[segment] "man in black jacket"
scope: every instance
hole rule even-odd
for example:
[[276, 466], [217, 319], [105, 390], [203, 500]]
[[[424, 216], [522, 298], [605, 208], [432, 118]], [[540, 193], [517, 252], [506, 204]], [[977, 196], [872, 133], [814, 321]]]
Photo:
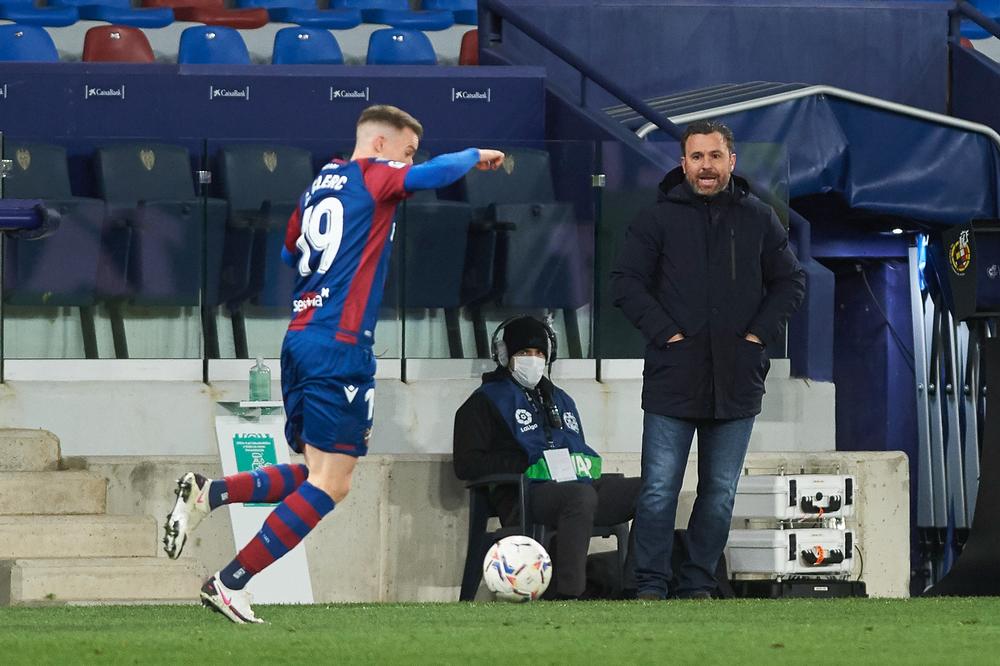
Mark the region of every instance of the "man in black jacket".
[[[640, 599], [665, 598], [672, 573], [677, 580], [673, 596], [706, 599], [716, 587], [714, 573], [728, 537], [736, 488], [755, 417], [760, 412], [770, 350], [783, 349], [783, 326], [802, 301], [806, 277], [787, 244], [787, 234], [773, 210], [750, 193], [747, 181], [732, 175], [736, 159], [732, 131], [714, 120], [691, 123], [683, 136], [681, 166], [668, 173], [659, 186], [658, 203], [639, 214], [630, 227], [612, 276], [614, 302], [647, 339], [643, 377], [642, 485], [635, 518], [635, 573]], [[698, 433], [698, 492], [688, 527], [689, 553], [679, 571], [671, 572], [670, 561], [677, 501], [694, 432]]]
[[[640, 479], [601, 475], [601, 457], [585, 443], [581, 417], [572, 398], [543, 375], [545, 366], [555, 360], [555, 338], [549, 326], [532, 317], [522, 316], [506, 321], [493, 336], [493, 356], [499, 367], [483, 376], [483, 383], [456, 412], [453, 444], [455, 474], [461, 479], [470, 480], [497, 473], [522, 473], [531, 480], [529, 501], [531, 520], [557, 529], [553, 560], [554, 582], [546, 596], [567, 599], [580, 597], [586, 584], [586, 559], [593, 526], [623, 523], [633, 518]], [[504, 525], [519, 521], [516, 491], [510, 487], [498, 487], [491, 498]]]

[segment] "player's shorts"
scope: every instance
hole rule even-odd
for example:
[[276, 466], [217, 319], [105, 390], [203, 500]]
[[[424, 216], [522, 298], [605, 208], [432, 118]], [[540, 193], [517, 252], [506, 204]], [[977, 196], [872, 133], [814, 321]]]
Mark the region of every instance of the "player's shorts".
[[302, 454], [305, 442], [324, 451], [360, 457], [366, 455], [373, 420], [375, 359], [370, 347], [341, 343], [324, 334], [305, 331], [288, 331], [283, 342], [281, 357], [282, 390], [286, 419], [285, 434], [290, 447]]

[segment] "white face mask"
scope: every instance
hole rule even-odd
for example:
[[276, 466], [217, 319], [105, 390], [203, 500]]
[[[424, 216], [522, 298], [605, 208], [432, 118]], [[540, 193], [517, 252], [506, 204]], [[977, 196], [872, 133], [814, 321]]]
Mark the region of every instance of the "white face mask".
[[538, 383], [543, 375], [545, 364], [545, 359], [538, 356], [528, 355], [524, 356], [514, 356], [511, 371], [515, 380], [521, 385], [526, 388], [533, 389]]

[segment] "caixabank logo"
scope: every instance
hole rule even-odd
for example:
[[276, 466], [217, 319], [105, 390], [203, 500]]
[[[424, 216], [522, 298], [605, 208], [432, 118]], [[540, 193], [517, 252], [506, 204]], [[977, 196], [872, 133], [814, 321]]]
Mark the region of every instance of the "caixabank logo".
[[451, 102], [463, 102], [467, 101], [476, 102], [492, 102], [492, 97], [491, 88], [480, 89], [476, 90], [456, 88], [451, 88]]
[[210, 85], [209, 98], [211, 101], [226, 100], [236, 100], [249, 101], [251, 88], [247, 86], [240, 88], [225, 87]]
[[125, 100], [126, 92], [126, 86], [123, 84], [117, 87], [109, 87], [88, 84], [84, 86], [85, 100], [98, 99], [102, 99]]
[[329, 97], [330, 101], [370, 101], [370, 87], [358, 88], [339, 88], [332, 86], [329, 89]]

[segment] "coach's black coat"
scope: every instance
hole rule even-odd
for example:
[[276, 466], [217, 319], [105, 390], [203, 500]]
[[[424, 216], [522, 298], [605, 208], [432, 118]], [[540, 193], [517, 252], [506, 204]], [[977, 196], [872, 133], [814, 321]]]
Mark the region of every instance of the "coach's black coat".
[[[678, 167], [667, 174], [660, 184], [658, 202], [640, 213], [630, 226], [612, 275], [613, 301], [647, 338], [642, 399], [643, 410], [670, 417], [732, 419], [759, 414], [769, 365], [767, 346], [780, 345], [783, 325], [801, 302], [805, 291], [805, 275], [787, 243], [787, 234], [772, 209], [750, 193], [747, 181], [733, 175], [726, 190], [710, 198], [696, 194]], [[764, 347], [743, 338], [751, 332], [765, 343]], [[677, 332], [686, 336], [680, 342], [666, 343]]]

